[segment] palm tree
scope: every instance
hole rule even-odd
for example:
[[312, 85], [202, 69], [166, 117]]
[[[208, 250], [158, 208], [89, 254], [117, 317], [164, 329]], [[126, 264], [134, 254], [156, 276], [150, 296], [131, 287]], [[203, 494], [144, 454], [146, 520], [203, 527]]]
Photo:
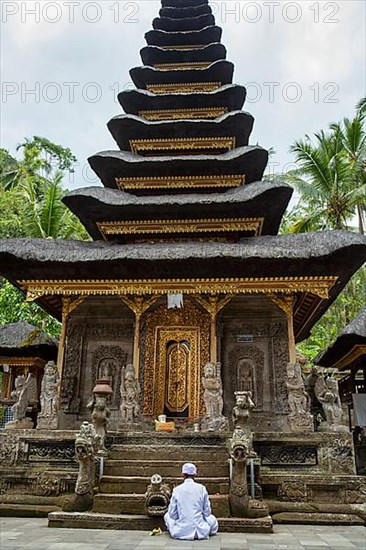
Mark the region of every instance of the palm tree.
[[363, 234], [365, 225], [364, 221], [366, 202], [366, 176], [365, 172], [366, 160], [366, 135], [363, 123], [364, 117], [361, 108], [353, 120], [345, 119], [340, 123], [331, 125], [328, 132], [321, 131], [315, 135], [315, 145], [307, 135], [303, 140], [295, 142], [290, 151], [295, 154], [299, 167], [287, 174], [286, 180], [295, 187], [300, 194], [299, 203], [295, 210], [296, 220], [290, 227], [289, 232], [300, 232], [330, 228], [335, 229], [344, 229], [349, 228], [351, 221], [357, 212], [359, 231]]

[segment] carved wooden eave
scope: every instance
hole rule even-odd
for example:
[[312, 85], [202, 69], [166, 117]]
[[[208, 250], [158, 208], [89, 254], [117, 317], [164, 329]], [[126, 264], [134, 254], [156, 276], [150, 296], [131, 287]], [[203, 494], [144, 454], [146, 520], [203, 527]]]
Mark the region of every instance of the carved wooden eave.
[[146, 90], [125, 90], [118, 94], [118, 100], [122, 107], [126, 113], [144, 116], [140, 113], [151, 112], [159, 112], [187, 113], [186, 117], [191, 118], [190, 112], [199, 111], [211, 113], [219, 109], [225, 108], [227, 112], [240, 110], [243, 106], [246, 95], [246, 89], [242, 86], [234, 84], [229, 84], [212, 91], [206, 92], [180, 93], [157, 94]]
[[362, 362], [366, 367], [366, 305], [361, 311], [358, 316], [354, 319], [343, 329], [338, 337], [332, 345], [315, 359], [315, 363], [326, 368], [336, 368], [340, 370], [348, 369], [357, 364], [361, 366]]
[[13, 367], [30, 367], [43, 368], [45, 365], [46, 359], [35, 356], [28, 357], [20, 356], [0, 356], [0, 368], [7, 365]]
[[[240, 176], [242, 184], [244, 175], [246, 184], [256, 181], [261, 180], [268, 160], [268, 152], [258, 146], [248, 146], [237, 148], [226, 153], [209, 155], [202, 154], [196, 155], [191, 155], [152, 157], [141, 157], [126, 151], [106, 151], [97, 153], [88, 159], [90, 165], [106, 187], [115, 188], [124, 188], [123, 181], [129, 184], [136, 182], [135, 188], [144, 186], [140, 183], [146, 178], [153, 183], [155, 178], [166, 178], [166, 188], [199, 187], [203, 179], [205, 183], [205, 187], [222, 188], [233, 186], [232, 180]], [[194, 177], [198, 177], [198, 183], [194, 185]], [[221, 180], [221, 176], [225, 177], [226, 181]], [[209, 179], [213, 183], [209, 185]]]
[[210, 120], [203, 119], [191, 120], [166, 120], [150, 121], [135, 115], [119, 115], [111, 119], [107, 126], [120, 149], [138, 154], [148, 151], [152, 154], [157, 151], [161, 154], [175, 154], [180, 150], [196, 150], [204, 153], [206, 149], [227, 151], [239, 147], [247, 146], [250, 134], [253, 128], [254, 118], [249, 114], [242, 111], [234, 111]]
[[220, 60], [212, 63], [206, 68], [163, 70], [147, 66], [134, 67], [130, 71], [130, 75], [134, 84], [138, 88], [146, 89], [152, 85], [176, 84], [214, 82], [219, 83], [217, 87], [226, 84], [232, 83], [234, 66], [231, 62], [224, 60]]
[[165, 46], [172, 46], [183, 45], [186, 47], [187, 45], [204, 44], [208, 44], [216, 42], [220, 42], [222, 34], [222, 30], [219, 26], [211, 25], [199, 30], [179, 32], [169, 32], [162, 30], [151, 30], [145, 33], [145, 39], [148, 45]]
[[123, 221], [111, 221], [97, 222], [98, 229], [105, 240], [109, 240], [121, 235], [130, 237], [129, 243], [133, 237], [132, 243], [139, 237], [146, 239], [153, 239], [161, 236], [179, 239], [180, 235], [188, 236], [192, 239], [202, 239], [208, 234], [207, 239], [211, 239], [216, 236], [220, 236], [224, 235], [230, 238], [231, 234], [237, 239], [243, 236], [260, 235], [262, 231], [263, 223], [263, 218], [242, 218], [220, 218], [184, 219], [145, 220]]
[[140, 50], [141, 59], [144, 65], [154, 66], [159, 68], [159, 65], [173, 64], [179, 66], [184, 63], [184, 68], [195, 68], [195, 66], [191, 67], [189, 66], [193, 63], [204, 63], [203, 67], [206, 67], [213, 62], [222, 59], [226, 58], [226, 47], [220, 43], [212, 43], [199, 46], [193, 48], [189, 46], [176, 48], [177, 49], [171, 47], [168, 49], [157, 46], [152, 46], [148, 45]]
[[[292, 195], [292, 188], [283, 183], [262, 181], [236, 188], [225, 193], [193, 194], [188, 193], [160, 196], [148, 196], [138, 197], [126, 192], [98, 187], [82, 188], [71, 192], [62, 200], [68, 207], [80, 220], [95, 241], [102, 237], [96, 223], [101, 221], [118, 222], [137, 220], [150, 220], [153, 211], [155, 219], [162, 222], [166, 219], [176, 219], [235, 218], [260, 218], [264, 220], [261, 230], [262, 235], [276, 235], [283, 214]], [[140, 183], [155, 186], [167, 184], [166, 180], [161, 181], [151, 180], [144, 180]], [[191, 184], [189, 178], [186, 184]], [[212, 180], [208, 183], [212, 185]], [[135, 181], [130, 184], [134, 185]]]

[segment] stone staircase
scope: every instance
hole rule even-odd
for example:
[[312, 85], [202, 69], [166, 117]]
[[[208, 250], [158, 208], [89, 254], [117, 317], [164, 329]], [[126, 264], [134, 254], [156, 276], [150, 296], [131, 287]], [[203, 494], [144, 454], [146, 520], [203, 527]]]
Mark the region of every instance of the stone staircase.
[[145, 500], [145, 493], [152, 475], [157, 473], [161, 475], [164, 482], [173, 487], [182, 481], [181, 469], [184, 462], [194, 462], [198, 470], [197, 481], [207, 485], [213, 512], [219, 520], [220, 531], [230, 532], [272, 532], [272, 520], [268, 518], [251, 519], [230, 517], [229, 500], [229, 471], [228, 452], [226, 446], [226, 437], [217, 434], [173, 433], [117, 433], [109, 436], [108, 444], [109, 452], [100, 481], [98, 493], [94, 497], [93, 512], [77, 513], [57, 512], [49, 513], [49, 527], [111, 529], [151, 530], [157, 526], [165, 530], [163, 518], [152, 518], [146, 515]]
[[218, 517], [229, 517], [228, 501], [229, 481], [228, 455], [224, 438], [212, 437], [171, 436], [164, 434], [149, 436], [145, 434], [139, 438], [134, 435], [134, 445], [126, 437], [123, 442], [119, 442], [111, 446], [108, 458], [105, 463], [103, 475], [100, 481], [99, 491], [94, 500], [94, 512], [116, 514], [146, 514], [144, 494], [153, 474], [158, 473], [163, 477], [164, 482], [173, 487], [182, 481], [181, 469], [183, 462], [194, 462], [198, 470], [197, 481], [205, 484], [210, 495], [213, 511]]

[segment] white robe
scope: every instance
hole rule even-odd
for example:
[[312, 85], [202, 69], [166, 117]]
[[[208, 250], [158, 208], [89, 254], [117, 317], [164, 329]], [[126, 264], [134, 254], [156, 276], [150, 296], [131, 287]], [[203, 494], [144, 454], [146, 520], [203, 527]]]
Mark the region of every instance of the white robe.
[[196, 482], [192, 479], [188, 478], [180, 485], [173, 490], [168, 510], [164, 517], [167, 528], [172, 538], [177, 539], [191, 540], [196, 539], [207, 539], [211, 535], [215, 535], [218, 530], [218, 523], [216, 518], [211, 513], [211, 508], [208, 493], [205, 486]]

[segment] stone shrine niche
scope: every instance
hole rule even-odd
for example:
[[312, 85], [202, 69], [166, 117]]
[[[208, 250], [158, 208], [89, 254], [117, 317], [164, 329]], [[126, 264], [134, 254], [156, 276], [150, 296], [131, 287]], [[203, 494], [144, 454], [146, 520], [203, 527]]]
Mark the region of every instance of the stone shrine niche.
[[253, 400], [256, 406], [255, 411], [263, 411], [263, 377], [265, 366], [265, 353], [255, 345], [238, 345], [233, 348], [229, 354], [230, 388], [235, 388], [235, 391], [251, 391]]
[[120, 346], [106, 345], [101, 345], [93, 352], [92, 365], [92, 384], [94, 388], [97, 378], [105, 378], [110, 380], [110, 384], [114, 393], [110, 397], [110, 404], [111, 408], [119, 408], [121, 398], [119, 390], [121, 382], [122, 371], [126, 364], [127, 358], [127, 354]]

